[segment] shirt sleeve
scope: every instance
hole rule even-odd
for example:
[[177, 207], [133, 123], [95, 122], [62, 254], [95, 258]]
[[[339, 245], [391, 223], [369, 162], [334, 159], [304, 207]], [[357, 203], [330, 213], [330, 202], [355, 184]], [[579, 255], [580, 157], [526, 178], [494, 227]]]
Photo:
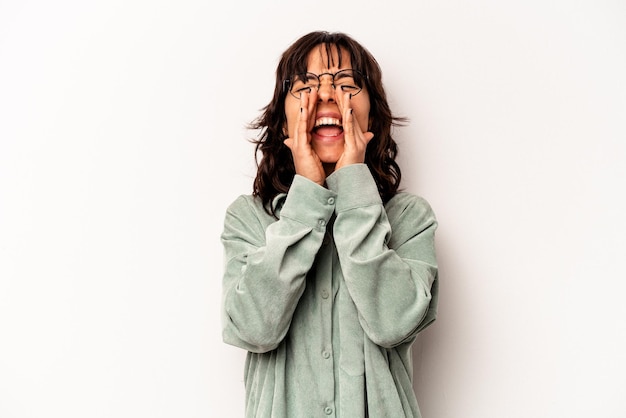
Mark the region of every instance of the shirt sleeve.
[[335, 209], [335, 193], [303, 177], [296, 175], [280, 213], [279, 221], [268, 223], [266, 214], [259, 214], [260, 206], [255, 206], [248, 197], [242, 196], [230, 205], [226, 213], [223, 232], [221, 237], [224, 248], [225, 262], [223, 281], [222, 320], [224, 342], [258, 353], [270, 351], [278, 346], [287, 333], [296, 307], [305, 287], [306, 275], [311, 268], [323, 240], [327, 225]]
[[355, 164], [340, 169], [327, 178], [328, 188], [337, 192], [336, 215], [333, 233], [344, 278], [349, 293], [357, 308], [361, 325], [370, 340], [383, 347], [390, 348], [411, 340], [422, 329], [432, 322], [436, 315], [438, 286], [434, 239], [437, 222], [431, 208], [424, 199], [408, 194], [395, 197], [387, 212], [379, 195], [376, 184], [366, 164]]

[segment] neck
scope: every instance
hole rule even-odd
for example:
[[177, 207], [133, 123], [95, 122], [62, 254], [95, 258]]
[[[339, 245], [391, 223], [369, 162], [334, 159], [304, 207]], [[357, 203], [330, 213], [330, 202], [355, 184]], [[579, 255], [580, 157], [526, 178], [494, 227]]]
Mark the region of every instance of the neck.
[[327, 177], [335, 171], [336, 163], [324, 163], [322, 164], [325, 172], [326, 177]]

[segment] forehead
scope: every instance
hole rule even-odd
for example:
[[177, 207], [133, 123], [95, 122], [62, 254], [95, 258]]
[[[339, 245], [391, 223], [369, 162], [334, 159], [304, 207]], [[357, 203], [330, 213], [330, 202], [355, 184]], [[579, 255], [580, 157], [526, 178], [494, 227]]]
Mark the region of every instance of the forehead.
[[334, 71], [342, 69], [351, 68], [350, 54], [343, 48], [339, 49], [336, 45], [330, 45], [320, 44], [313, 48], [309, 53], [307, 57], [307, 71], [318, 73], [329, 71]]

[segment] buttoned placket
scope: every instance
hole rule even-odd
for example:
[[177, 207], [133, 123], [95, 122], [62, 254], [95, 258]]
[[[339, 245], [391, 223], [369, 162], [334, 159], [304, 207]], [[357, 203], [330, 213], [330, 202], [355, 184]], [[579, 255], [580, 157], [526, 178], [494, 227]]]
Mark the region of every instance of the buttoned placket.
[[[323, 266], [317, 268], [318, 301], [322, 319], [322, 336], [319, 349], [320, 367], [322, 379], [320, 386], [322, 392], [323, 408], [322, 412], [324, 417], [331, 417], [335, 416], [335, 388], [334, 363], [332, 339], [332, 320], [333, 298], [331, 298], [333, 282], [333, 256], [334, 246], [332, 242], [332, 218], [325, 225], [326, 231], [323, 240], [323, 245], [319, 252], [322, 252], [320, 259], [326, 260]], [[331, 197], [327, 199], [327, 205], [335, 206], [335, 198]]]

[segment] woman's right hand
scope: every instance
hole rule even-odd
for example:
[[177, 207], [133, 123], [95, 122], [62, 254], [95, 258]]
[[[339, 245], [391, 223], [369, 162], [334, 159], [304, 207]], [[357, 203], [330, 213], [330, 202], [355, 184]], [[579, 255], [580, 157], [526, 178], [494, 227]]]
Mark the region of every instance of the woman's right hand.
[[303, 176], [320, 185], [324, 184], [326, 176], [321, 161], [311, 146], [311, 131], [314, 125], [315, 111], [317, 100], [317, 92], [315, 89], [310, 93], [302, 93], [300, 101], [301, 107], [297, 123], [297, 127], [294, 138], [288, 138], [283, 142], [292, 152], [296, 174]]

